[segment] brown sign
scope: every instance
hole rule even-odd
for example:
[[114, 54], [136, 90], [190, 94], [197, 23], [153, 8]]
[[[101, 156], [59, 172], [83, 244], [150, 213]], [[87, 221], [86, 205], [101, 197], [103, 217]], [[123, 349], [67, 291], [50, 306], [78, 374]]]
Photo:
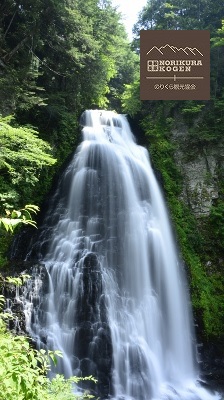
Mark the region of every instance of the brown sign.
[[210, 100], [210, 32], [201, 30], [141, 30], [140, 35], [140, 100]]

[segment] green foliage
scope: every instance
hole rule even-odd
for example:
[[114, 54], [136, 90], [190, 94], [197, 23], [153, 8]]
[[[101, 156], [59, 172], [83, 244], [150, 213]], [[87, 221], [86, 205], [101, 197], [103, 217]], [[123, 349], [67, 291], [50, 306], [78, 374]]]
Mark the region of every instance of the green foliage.
[[[3, 311], [5, 301], [4, 296], [0, 295], [0, 371], [1, 393], [1, 400], [63, 400], [86, 400], [94, 397], [85, 392], [79, 395], [74, 395], [74, 384], [78, 384], [81, 380], [89, 380], [97, 382], [92, 376], [83, 378], [73, 377], [66, 379], [60, 375], [56, 375], [51, 381], [46, 375], [50, 368], [51, 360], [56, 366], [58, 357], [62, 357], [61, 352], [55, 351], [35, 350], [29, 343], [28, 337], [20, 336], [15, 336], [6, 330], [6, 323], [8, 318], [13, 318], [12, 315]], [[19, 285], [23, 283], [27, 276], [23, 276], [18, 278], [7, 278], [7, 283]]]
[[189, 103], [188, 101], [185, 108], [182, 108], [182, 113], [186, 114], [191, 115], [191, 117], [196, 114], [200, 113], [205, 105], [203, 104], [198, 104], [193, 101], [189, 101]]
[[213, 145], [217, 146], [222, 140], [223, 136], [223, 126], [224, 122], [223, 105], [223, 98], [220, 99], [212, 100], [206, 104], [201, 104], [198, 102], [192, 102], [187, 101], [182, 103], [179, 107], [179, 112], [183, 118], [188, 127], [187, 140], [182, 145], [186, 151], [184, 151], [185, 153], [186, 160], [194, 159], [197, 154], [204, 154], [208, 151], [210, 146]]
[[36, 222], [32, 220], [31, 213], [32, 212], [36, 214], [38, 210], [39, 212], [39, 207], [34, 205], [26, 205], [23, 209], [19, 210], [14, 210], [12, 211], [6, 210], [6, 213], [7, 217], [0, 217], [0, 228], [4, 228], [7, 232], [9, 232], [13, 233], [16, 227], [17, 227], [22, 224], [29, 225], [36, 227]]
[[[78, 383], [83, 379], [74, 377], [66, 380], [62, 376], [58, 375], [51, 381], [46, 377], [46, 373], [50, 370], [50, 358], [55, 364], [57, 357], [62, 355], [58, 352], [47, 352], [43, 349], [38, 351], [31, 347], [27, 338], [22, 336], [14, 336], [6, 331], [2, 315], [0, 317], [0, 367], [1, 397], [2, 400], [51, 400], [55, 399], [72, 400], [94, 398], [87, 394], [77, 396], [72, 393], [74, 383]], [[86, 379], [94, 380], [91, 376]]]
[[211, 39], [211, 42], [215, 48], [216, 47], [224, 46], [224, 20], [222, 20], [222, 24], [221, 28], [217, 30], [217, 36]]
[[212, 206], [210, 216], [210, 224], [212, 228], [215, 240], [217, 245], [224, 250], [224, 200], [220, 199], [217, 203], [217, 204]]
[[[40, 208], [29, 204], [23, 208], [16, 210], [12, 208], [19, 208], [26, 200], [31, 201], [36, 185], [44, 172], [46, 182], [47, 172], [47, 168], [53, 165], [56, 161], [51, 154], [51, 147], [49, 144], [38, 137], [38, 132], [32, 128], [19, 126], [14, 123], [12, 117], [0, 118], [0, 174], [1, 172], [0, 182], [0, 266], [5, 265], [7, 261], [6, 255], [12, 239], [7, 233], [13, 233], [16, 228], [22, 224], [27, 224], [35, 226], [35, 222], [31, 219], [31, 213], [36, 213]], [[39, 200], [38, 196], [35, 196], [37, 201]], [[43, 188], [46, 184], [41, 183]]]
[[121, 97], [122, 105], [122, 110], [127, 113], [131, 116], [133, 117], [137, 115], [140, 111], [141, 110], [140, 91], [140, 87], [139, 76], [138, 78], [136, 77], [134, 81], [130, 84], [126, 84], [125, 87], [124, 91]]
[[[1, 181], [2, 187], [0, 187], [1, 196], [4, 200], [6, 189], [7, 188], [7, 193], [16, 194], [15, 198], [23, 197], [30, 191], [30, 187], [34, 186], [39, 179], [41, 170], [45, 167], [53, 165], [56, 161], [50, 154], [51, 148], [49, 144], [38, 137], [38, 133], [33, 128], [12, 126], [12, 119], [9, 117], [5, 118], [0, 118], [0, 139], [1, 143], [0, 154], [0, 169], [2, 177]], [[30, 196], [26, 196], [27, 199]]]
[[16, 286], [20, 286], [24, 285], [28, 278], [29, 280], [30, 276], [31, 275], [26, 274], [22, 274], [18, 277], [6, 277], [5, 279], [5, 283], [8, 284], [12, 284]]
[[[138, 81], [139, 73], [139, 56], [132, 51], [125, 37], [123, 38], [122, 43], [117, 36], [116, 53], [116, 72], [114, 77], [110, 80], [109, 85], [109, 92], [107, 96], [109, 103], [108, 103], [111, 109], [114, 109], [118, 112], [122, 112], [123, 108], [122, 106], [123, 100], [123, 95], [128, 87], [131, 87], [133, 82]], [[137, 101], [140, 102], [139, 95], [138, 96]]]
[[51, 149], [49, 144], [48, 144], [38, 137], [38, 133], [34, 129], [26, 127], [14, 127], [10, 124], [11, 120], [8, 118], [0, 118], [0, 129], [1, 151], [0, 167], [3, 174], [9, 175], [13, 184], [17, 184], [23, 181], [29, 182], [31, 185], [35, 183], [38, 178], [38, 172], [44, 166], [52, 165], [57, 161], [49, 154]]
[[162, 103], [157, 110], [156, 115], [149, 115], [143, 119], [141, 125], [145, 132], [149, 144], [150, 152], [153, 162], [155, 166], [162, 174], [164, 181], [167, 194], [174, 195], [174, 196], [180, 193], [181, 183], [181, 176], [180, 172], [174, 162], [174, 156], [175, 146], [170, 139], [171, 135], [170, 130], [170, 126], [173, 122], [173, 118], [164, 118], [164, 106]]
[[88, 392], [84, 392], [84, 394], [77, 396], [79, 395], [73, 396], [75, 395], [71, 393], [73, 388], [74, 391], [74, 384], [77, 384], [76, 385], [82, 381], [88, 381], [90, 380], [96, 383], [97, 381], [91, 376], [86, 377], [82, 378], [76, 377], [72, 377], [68, 379], [66, 379], [61, 375], [57, 374], [52, 380], [50, 384], [50, 395], [49, 399], [51, 399], [55, 398], [58, 400], [79, 400], [77, 399], [84, 400], [92, 399], [95, 397], [92, 395], [88, 394]]
[[31, 212], [35, 214], [39, 211], [39, 207], [35, 205], [26, 205], [25, 207], [19, 210], [12, 210], [6, 209], [5, 212], [6, 216], [0, 216], [0, 245], [1, 243], [0, 252], [0, 267], [4, 266], [7, 262], [7, 258], [6, 256], [7, 252], [12, 240], [12, 234], [22, 225], [28, 225], [36, 227], [36, 222], [32, 218]]
[[[199, 254], [198, 255], [194, 246], [193, 248], [189, 242], [189, 237], [184, 234], [185, 228], [178, 236], [180, 243], [183, 256], [190, 269], [189, 274], [191, 286], [191, 295], [193, 308], [196, 320], [199, 325], [198, 331], [198, 335], [200, 335], [201, 339], [214, 338], [214, 337], [218, 338], [222, 336], [223, 328], [222, 305], [224, 300], [223, 287], [224, 283], [223, 276], [217, 272], [209, 272], [205, 267]], [[194, 232], [191, 233], [196, 236]]]
[[[44, 112], [45, 105], [50, 103], [50, 96], [54, 93], [59, 94], [63, 93], [67, 109], [79, 113], [92, 105], [104, 108], [108, 103], [107, 95], [110, 88], [110, 80], [122, 72], [122, 78], [126, 79], [127, 75], [132, 68], [130, 64], [131, 54], [124, 27], [120, 22], [121, 16], [111, 4], [110, 0], [106, 0], [101, 3], [96, 0], [61, 2], [57, 1], [47, 2], [38, 0], [33, 5], [33, 0], [21, 0], [19, 7], [10, 0], [5, 0], [5, 6], [0, 8], [0, 37], [2, 41], [2, 47], [0, 53], [0, 59], [4, 65], [2, 77], [0, 81], [0, 88], [4, 95], [6, 86], [11, 87], [9, 108], [19, 111], [34, 110], [39, 113]], [[128, 56], [129, 61], [126, 65], [126, 74], [123, 67]], [[7, 105], [3, 105], [5, 110]]]
[[149, 0], [148, 0], [145, 7], [143, 8], [138, 21], [134, 28], [134, 32], [137, 34], [140, 29], [183, 29], [209, 29], [212, 33], [218, 28], [220, 28], [220, 21], [223, 15], [223, 10], [222, 6], [218, 0], [211, 2], [211, 0], [202, 0], [202, 1], [193, 3], [188, 0], [169, 0], [169, 3], [165, 0], [154, 0], [153, 3]]

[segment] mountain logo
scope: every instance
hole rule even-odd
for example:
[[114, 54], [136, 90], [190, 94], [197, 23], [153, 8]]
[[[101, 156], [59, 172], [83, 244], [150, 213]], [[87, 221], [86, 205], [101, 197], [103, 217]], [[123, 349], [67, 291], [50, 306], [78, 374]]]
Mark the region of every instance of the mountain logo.
[[151, 55], [155, 56], [156, 54], [158, 55], [160, 54], [165, 56], [176, 55], [198, 56], [202, 56], [203, 58], [203, 54], [195, 47], [193, 48], [189, 47], [181, 48], [183, 47], [178, 48], [174, 46], [167, 44], [165, 45], [160, 47], [154, 46], [145, 54], [150, 55]]
[[140, 30], [140, 100], [210, 100], [210, 32], [206, 30]]

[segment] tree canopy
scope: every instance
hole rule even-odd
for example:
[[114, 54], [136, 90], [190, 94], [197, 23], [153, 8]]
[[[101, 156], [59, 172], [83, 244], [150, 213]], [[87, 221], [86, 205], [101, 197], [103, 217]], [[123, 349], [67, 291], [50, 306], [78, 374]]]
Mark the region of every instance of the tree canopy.
[[[0, 8], [0, 35], [1, 39], [0, 60], [0, 66], [2, 70], [0, 86], [4, 94], [9, 86], [14, 86], [6, 103], [2, 101], [2, 107], [5, 112], [13, 107], [22, 110], [51, 103], [51, 97], [55, 94], [61, 94], [60, 100], [69, 111], [77, 111], [90, 106], [106, 106], [109, 81], [116, 76], [121, 66], [124, 55], [131, 57], [126, 32], [120, 21], [120, 16], [109, 0], [99, 2], [95, 0], [79, 1], [69, 0], [64, 1], [52, 0], [37, 1], [29, 0], [4, 0]], [[127, 72], [130, 66], [126, 65]]]
[[24, 202], [31, 187], [39, 180], [40, 172], [44, 167], [53, 165], [57, 160], [51, 156], [51, 148], [49, 144], [38, 137], [38, 133], [33, 128], [25, 127], [12, 126], [10, 118], [0, 118], [0, 170], [1, 174], [0, 185], [0, 198], [3, 206], [7, 206], [9, 202], [14, 205], [24, 200]]

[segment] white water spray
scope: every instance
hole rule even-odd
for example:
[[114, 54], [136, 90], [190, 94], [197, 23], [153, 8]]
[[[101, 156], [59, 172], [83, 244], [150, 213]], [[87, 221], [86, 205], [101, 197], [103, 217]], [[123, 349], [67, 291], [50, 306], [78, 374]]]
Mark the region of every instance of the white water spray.
[[83, 141], [63, 177], [61, 188], [68, 193], [63, 203], [59, 202], [55, 210], [49, 212], [56, 222], [51, 233], [50, 245], [44, 258], [48, 279], [48, 284], [34, 308], [30, 328], [33, 335], [37, 337], [42, 346], [63, 351], [64, 357], [59, 366], [60, 371], [66, 375], [90, 373], [101, 381], [101, 398], [111, 398], [115, 400], [203, 400], [218, 399], [219, 395], [212, 395], [197, 383], [198, 373], [195, 357], [195, 348], [188, 294], [181, 263], [178, 258], [163, 200], [149, 161], [147, 151], [136, 144], [125, 117], [111, 112], [95, 110], [85, 112], [80, 120], [83, 126]]

